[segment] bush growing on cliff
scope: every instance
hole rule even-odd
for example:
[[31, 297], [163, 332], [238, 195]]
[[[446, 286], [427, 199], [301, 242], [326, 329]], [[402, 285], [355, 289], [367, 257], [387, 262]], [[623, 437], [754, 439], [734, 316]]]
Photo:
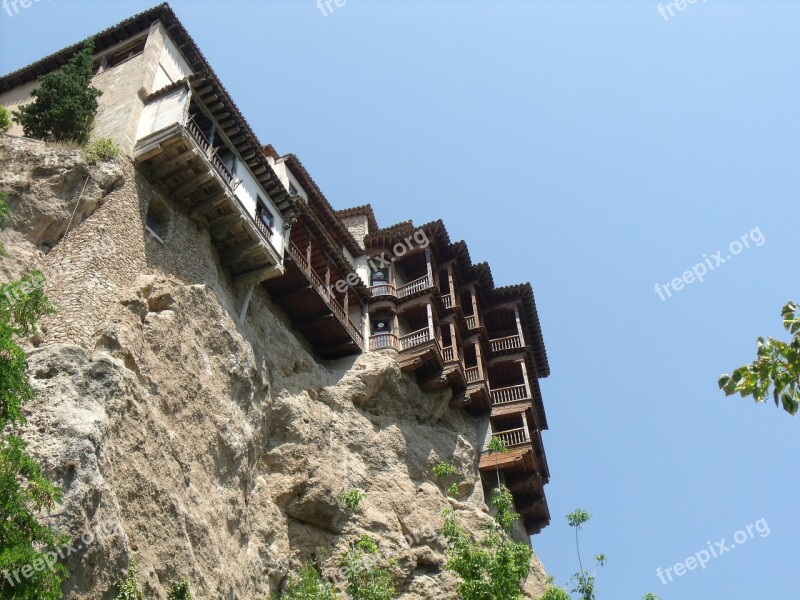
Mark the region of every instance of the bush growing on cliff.
[[11, 128], [12, 124], [11, 117], [9, 111], [4, 107], [0, 105], [0, 134], [4, 134]]
[[281, 596], [281, 600], [338, 600], [339, 596], [333, 587], [322, 579], [315, 567], [311, 564], [304, 564], [296, 576], [291, 577], [289, 582]]
[[114, 598], [114, 600], [144, 600], [144, 596], [138, 587], [137, 576], [137, 570], [135, 562], [132, 562], [126, 576], [117, 583], [117, 593]]
[[168, 596], [168, 600], [193, 600], [193, 596], [190, 589], [190, 584], [188, 580], [184, 579], [176, 583]]
[[364, 534], [349, 552], [344, 555], [342, 565], [345, 569], [347, 582], [347, 592], [353, 600], [390, 600], [395, 597], [396, 592], [391, 575], [386, 569], [375, 566], [374, 562], [378, 557], [378, 544], [370, 537]]
[[97, 163], [114, 159], [119, 155], [120, 151], [119, 147], [109, 138], [100, 138], [91, 141], [83, 147], [83, 153], [88, 163], [93, 165]]
[[350, 510], [356, 510], [366, 496], [366, 494], [360, 489], [353, 487], [347, 492], [341, 493], [338, 499]]
[[14, 116], [14, 120], [22, 126], [26, 136], [49, 141], [71, 141], [84, 145], [89, 139], [91, 130], [98, 107], [98, 98], [102, 93], [92, 86], [94, 41], [90, 39], [85, 42], [84, 47], [71, 58], [61, 71], [50, 73], [40, 78], [40, 85], [31, 94], [35, 101], [21, 107]]
[[[28, 454], [26, 444], [19, 435], [25, 422], [22, 406], [36, 396], [29, 381], [27, 358], [18, 341], [33, 335], [39, 318], [52, 312], [52, 307], [43, 293], [41, 282], [44, 278], [38, 273], [31, 273], [19, 280], [0, 286], [0, 597], [18, 600], [55, 600], [61, 597], [61, 582], [68, 574], [67, 569], [56, 562], [57, 556], [52, 550], [67, 542], [67, 538], [39, 522], [36, 515], [52, 510], [61, 499], [61, 491], [44, 476], [41, 466]], [[8, 211], [3, 193], [0, 197], [0, 226], [4, 224]]]

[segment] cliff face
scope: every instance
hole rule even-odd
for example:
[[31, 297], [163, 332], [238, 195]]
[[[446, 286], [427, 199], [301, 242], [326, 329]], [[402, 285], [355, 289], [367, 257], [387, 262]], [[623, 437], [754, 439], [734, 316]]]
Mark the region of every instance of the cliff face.
[[[28, 407], [27, 438], [34, 453], [65, 492], [63, 506], [49, 518], [75, 541], [61, 552], [73, 574], [65, 588], [67, 598], [112, 598], [114, 584], [133, 557], [138, 563], [142, 585], [152, 597], [164, 598], [174, 580], [189, 576], [197, 598], [263, 600], [302, 560], [320, 556], [332, 575], [342, 552], [363, 532], [375, 536], [386, 559], [394, 558], [403, 599], [453, 598], [453, 576], [442, 572], [441, 513], [449, 503], [472, 531], [489, 519], [477, 468], [478, 426], [469, 415], [448, 408], [449, 395], [424, 393], [399, 368], [390, 350], [321, 365], [308, 351], [263, 290], [256, 289], [244, 320], [240, 317], [241, 291], [232, 288], [221, 271], [207, 233], [157, 192], [127, 159], [92, 167], [75, 151], [0, 135], [0, 189], [8, 192], [15, 224], [0, 235], [11, 256], [0, 262], [0, 276], [9, 279], [32, 267], [45, 271], [47, 295], [57, 304], [58, 313], [42, 322], [42, 334], [30, 344], [31, 376], [40, 397]], [[459, 500], [446, 500], [432, 479], [430, 467], [440, 459], [454, 463], [462, 474]], [[160, 198], [171, 214], [163, 242], [144, 231], [143, 219], [151, 198]], [[367, 491], [359, 510], [349, 512], [336, 497], [353, 486]], [[532, 597], [542, 592], [545, 575], [537, 559], [526, 589]]]

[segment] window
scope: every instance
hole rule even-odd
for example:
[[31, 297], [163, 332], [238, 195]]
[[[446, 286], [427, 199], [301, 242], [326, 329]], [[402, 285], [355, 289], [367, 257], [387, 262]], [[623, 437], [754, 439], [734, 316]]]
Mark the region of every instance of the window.
[[267, 208], [263, 199], [259, 196], [257, 198], [256, 217], [256, 221], [259, 228], [268, 238], [271, 237], [274, 224], [274, 216]]
[[162, 242], [166, 237], [167, 231], [167, 227], [169, 220], [169, 211], [165, 204], [157, 198], [153, 198], [148, 205], [145, 221], [145, 230]]
[[298, 191], [295, 187], [294, 185], [290, 184], [289, 187], [289, 195], [292, 196], [296, 196], [298, 195]]

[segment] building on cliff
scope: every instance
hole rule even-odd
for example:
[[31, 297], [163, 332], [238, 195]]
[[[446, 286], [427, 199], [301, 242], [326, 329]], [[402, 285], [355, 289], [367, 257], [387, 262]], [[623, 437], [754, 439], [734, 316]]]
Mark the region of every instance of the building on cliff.
[[[473, 264], [465, 242], [452, 242], [442, 220], [415, 227], [411, 221], [380, 228], [370, 205], [335, 211], [296, 155], [280, 155], [270, 146], [263, 146], [201, 52], [169, 6], [161, 5], [95, 35], [95, 86], [103, 92], [93, 135], [113, 139], [153, 184], [165, 192], [212, 241], [221, 267], [240, 296], [239, 315], [244, 319], [254, 286], [262, 286], [320, 358], [332, 359], [365, 352], [390, 353], [423, 390], [452, 390], [451, 407], [466, 411], [483, 423], [484, 449], [493, 435], [504, 441], [510, 452], [480, 455], [479, 466], [489, 489], [498, 469], [513, 494], [525, 531], [534, 535], [550, 522], [544, 491], [549, 472], [541, 434], [547, 422], [538, 380], [549, 375], [549, 367], [531, 284], [496, 287], [488, 264]], [[80, 43], [0, 78], [0, 104], [12, 110], [28, 102], [39, 77], [60, 68], [80, 48]], [[160, 242], [171, 236], [169, 211], [155, 200], [147, 207], [146, 232]], [[21, 136], [19, 125], [9, 133]]]

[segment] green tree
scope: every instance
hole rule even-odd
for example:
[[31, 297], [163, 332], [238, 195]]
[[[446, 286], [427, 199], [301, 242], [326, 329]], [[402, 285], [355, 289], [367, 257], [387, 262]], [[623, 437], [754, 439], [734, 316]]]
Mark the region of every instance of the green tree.
[[9, 111], [4, 107], [0, 105], [0, 134], [4, 134], [10, 129], [12, 125], [11, 118]]
[[19, 108], [13, 119], [22, 126], [26, 136], [49, 141], [71, 141], [83, 145], [89, 140], [92, 126], [98, 107], [98, 98], [102, 93], [92, 86], [94, 40], [88, 39], [82, 49], [71, 58], [61, 71], [49, 73], [39, 79], [40, 86], [31, 93], [34, 101]]
[[757, 403], [764, 402], [771, 393], [776, 406], [781, 406], [787, 412], [794, 416], [800, 407], [800, 314], [797, 303], [789, 302], [781, 309], [784, 328], [794, 337], [788, 344], [770, 337], [766, 339], [759, 337], [757, 344], [757, 359], [752, 363], [738, 368], [730, 375], [722, 375], [717, 382], [727, 397], [739, 393], [743, 397], [752, 396]]
[[443, 534], [448, 543], [446, 568], [459, 576], [458, 592], [461, 600], [520, 600], [524, 597], [521, 591], [521, 585], [528, 576], [533, 552], [527, 544], [515, 543], [508, 534], [519, 517], [511, 511], [513, 504], [513, 497], [508, 489], [501, 485], [493, 490], [492, 504], [496, 511], [494, 522], [480, 539], [476, 540], [461, 528], [452, 508], [446, 510]]
[[[40, 523], [36, 516], [43, 511], [50, 511], [62, 499], [61, 491], [46, 479], [39, 464], [28, 454], [26, 445], [20, 436], [20, 430], [25, 421], [22, 406], [36, 396], [29, 381], [27, 358], [18, 341], [34, 334], [39, 317], [52, 312], [52, 307], [43, 293], [41, 284], [43, 275], [33, 272], [14, 282], [0, 285], [0, 597], [18, 600], [54, 600], [61, 597], [61, 582], [68, 574], [67, 568], [57, 562], [54, 550], [68, 540], [51, 528]], [[0, 226], [4, 225], [9, 215], [4, 193], [0, 195]]]
[[282, 600], [338, 600], [339, 596], [334, 588], [328, 583], [323, 580], [314, 565], [308, 563], [302, 566], [298, 574], [291, 578], [286, 588], [281, 596]]

